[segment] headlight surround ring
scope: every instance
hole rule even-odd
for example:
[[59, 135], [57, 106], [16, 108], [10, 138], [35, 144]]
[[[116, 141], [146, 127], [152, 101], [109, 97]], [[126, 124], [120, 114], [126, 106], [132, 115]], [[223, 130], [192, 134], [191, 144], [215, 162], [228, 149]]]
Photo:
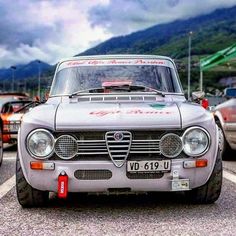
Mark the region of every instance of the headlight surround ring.
[[[161, 153], [163, 155], [166, 157], [170, 158], [174, 158], [178, 156], [182, 151], [183, 149], [183, 145], [181, 137], [176, 134], [172, 133], [167, 133], [169, 134], [165, 134], [161, 139], [159, 144]], [[175, 152], [172, 155], [168, 153], [166, 153], [170, 151], [170, 142], [171, 144], [174, 140], [171, 140], [171, 138], [174, 139], [173, 138], [178, 142], [176, 147], [171, 147], [176, 149], [172, 151]], [[166, 144], [162, 144], [165, 142], [166, 142]], [[167, 147], [163, 146], [166, 145], [167, 145]], [[167, 150], [164, 150], [165, 149]]]
[[[29, 133], [28, 137], [27, 138], [26, 145], [27, 149], [31, 156], [32, 156], [37, 159], [46, 159], [52, 156], [54, 152], [55, 139], [51, 132], [45, 129], [36, 129]], [[44, 149], [44, 153], [40, 154], [41, 153], [36, 151], [35, 152], [36, 148], [40, 148], [40, 147], [36, 147], [33, 151], [33, 147], [32, 146], [36, 145], [40, 145], [40, 140], [41, 140], [41, 148], [43, 148], [43, 145], [47, 145]], [[36, 136], [37, 134], [38, 136], [38, 137]], [[41, 134], [41, 138], [40, 137]]]
[[[209, 133], [203, 128], [199, 127], [195, 126], [197, 127], [192, 127], [187, 129], [184, 133], [182, 137], [183, 145], [183, 151], [184, 151], [186, 155], [194, 157], [202, 156], [203, 155], [209, 150], [211, 141]], [[198, 145], [204, 145], [201, 149], [201, 147], [198, 147], [200, 151], [196, 151], [197, 147], [196, 147]], [[201, 141], [197, 141], [196, 135], [199, 135], [199, 139], [197, 139]], [[195, 145], [195, 151], [191, 151], [188, 149], [194, 149], [194, 145]], [[191, 143], [187, 143], [187, 137]], [[192, 147], [189, 146], [193, 145], [192, 146]], [[199, 132], [198, 134], [196, 133]], [[205, 144], [204, 143], [205, 141]]]

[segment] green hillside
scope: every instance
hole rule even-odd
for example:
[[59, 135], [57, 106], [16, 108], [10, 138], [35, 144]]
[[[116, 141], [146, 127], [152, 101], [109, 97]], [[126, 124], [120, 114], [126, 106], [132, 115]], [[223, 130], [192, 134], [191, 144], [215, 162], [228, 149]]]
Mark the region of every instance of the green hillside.
[[[191, 30], [193, 32], [192, 39], [192, 81], [194, 81], [193, 89], [197, 89], [199, 77], [199, 59], [231, 45], [236, 42], [236, 7], [226, 9], [221, 9], [207, 15], [200, 16], [186, 20], [177, 21], [167, 24], [157, 25], [142, 31], [136, 32], [126, 36], [114, 37], [82, 53], [81, 55], [112, 54], [121, 53], [126, 54], [130, 53], [141, 54], [154, 54], [170, 56], [176, 60], [184, 87], [187, 80], [187, 69], [188, 41], [188, 34]], [[220, 78], [230, 76], [236, 76], [236, 72], [229, 70], [230, 71], [216, 72], [209, 72], [204, 75], [204, 87], [217, 87], [221, 88], [219, 84], [217, 83]]]

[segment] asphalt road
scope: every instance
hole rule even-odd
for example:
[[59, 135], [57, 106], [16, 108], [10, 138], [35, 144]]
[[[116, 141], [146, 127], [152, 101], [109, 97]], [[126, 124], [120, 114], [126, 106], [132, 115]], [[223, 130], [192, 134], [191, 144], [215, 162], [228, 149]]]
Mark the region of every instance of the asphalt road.
[[10, 147], [5, 151], [3, 164], [0, 169], [0, 211], [1, 215], [0, 220], [0, 235], [96, 235], [235, 235], [236, 221], [236, 161], [224, 162], [224, 167], [231, 178], [224, 179], [222, 192], [220, 198], [215, 204], [209, 205], [191, 205], [187, 204], [182, 194], [174, 193], [169, 194], [163, 193], [153, 195], [107, 196], [85, 196], [78, 194], [73, 194], [65, 201], [59, 201], [55, 195], [51, 195], [50, 206], [46, 208], [30, 209], [22, 209], [17, 201], [14, 183], [11, 190], [1, 197], [1, 192], [4, 186], [11, 186], [11, 180], [15, 170], [15, 157], [16, 155], [15, 148]]

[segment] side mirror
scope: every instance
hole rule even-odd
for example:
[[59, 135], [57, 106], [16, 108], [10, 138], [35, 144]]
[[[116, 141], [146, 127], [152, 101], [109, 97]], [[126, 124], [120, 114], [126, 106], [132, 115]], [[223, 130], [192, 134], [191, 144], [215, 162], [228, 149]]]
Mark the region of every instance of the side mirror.
[[224, 96], [227, 98], [235, 98], [236, 96], [236, 88], [226, 88], [224, 91]]
[[203, 108], [208, 109], [209, 105], [209, 103], [208, 99], [205, 98], [205, 93], [201, 91], [195, 91], [197, 92], [193, 92], [192, 95], [192, 100], [197, 103], [201, 105]]
[[200, 101], [204, 99], [205, 95], [205, 93], [201, 91], [194, 91], [196, 92], [192, 92], [192, 100], [195, 102], [200, 103]]

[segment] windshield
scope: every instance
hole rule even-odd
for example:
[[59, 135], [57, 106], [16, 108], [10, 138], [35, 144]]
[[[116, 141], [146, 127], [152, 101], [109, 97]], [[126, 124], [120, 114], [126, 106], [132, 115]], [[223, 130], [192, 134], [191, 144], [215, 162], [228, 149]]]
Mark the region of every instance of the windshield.
[[155, 89], [160, 91], [167, 92], [181, 93], [182, 91], [175, 73], [174, 69], [165, 66], [149, 65], [105, 65], [103, 66], [81, 66], [65, 68], [62, 69], [57, 73], [52, 86], [51, 95], [66, 95], [71, 94], [78, 91], [84, 91], [89, 90], [95, 88], [101, 88], [107, 85], [127, 84], [137, 86], [143, 86]]

